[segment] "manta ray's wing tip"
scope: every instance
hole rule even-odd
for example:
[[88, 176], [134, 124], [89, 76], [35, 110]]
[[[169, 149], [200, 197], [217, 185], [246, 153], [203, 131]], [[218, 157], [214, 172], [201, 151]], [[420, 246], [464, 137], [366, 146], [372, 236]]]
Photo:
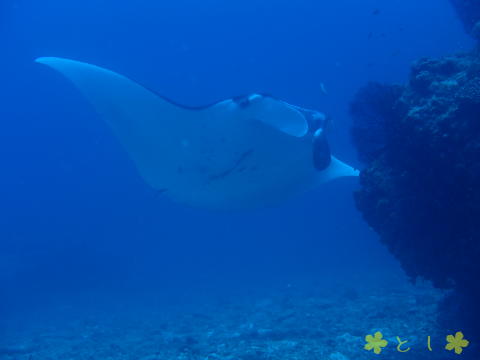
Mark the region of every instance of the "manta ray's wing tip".
[[85, 63], [70, 59], [58, 57], [38, 57], [33, 61], [40, 64], [45, 65], [58, 70], [66, 68], [72, 68], [84, 67], [88, 66], [91, 67], [95, 67], [95, 66]]
[[39, 57], [35, 59], [34, 62], [46, 65], [48, 65], [62, 59], [55, 57]]
[[55, 57], [39, 57], [34, 60], [34, 62], [55, 68], [59, 67], [57, 68], [68, 66], [68, 67], [75, 66], [87, 65], [87, 64], [77, 61], [65, 58]]
[[60, 71], [66, 67], [70, 67], [75, 65], [76, 61], [71, 60], [57, 57], [39, 57], [34, 60], [35, 62], [36, 63], [41, 64], [56, 70]]

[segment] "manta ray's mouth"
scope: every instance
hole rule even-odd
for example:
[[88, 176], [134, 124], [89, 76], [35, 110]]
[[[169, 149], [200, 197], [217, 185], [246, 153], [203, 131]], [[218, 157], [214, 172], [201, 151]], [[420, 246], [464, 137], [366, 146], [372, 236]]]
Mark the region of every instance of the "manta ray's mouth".
[[330, 165], [331, 161], [331, 154], [329, 145], [326, 136], [325, 131], [321, 128], [314, 133], [313, 139], [313, 161], [314, 165], [317, 170], [322, 171], [326, 169]]

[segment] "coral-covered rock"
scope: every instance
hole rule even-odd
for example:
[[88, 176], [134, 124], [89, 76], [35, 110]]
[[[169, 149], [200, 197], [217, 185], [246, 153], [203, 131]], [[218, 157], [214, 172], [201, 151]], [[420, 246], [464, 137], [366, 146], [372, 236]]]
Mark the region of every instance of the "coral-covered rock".
[[456, 97], [460, 107], [467, 110], [480, 110], [480, 77], [474, 77], [466, 82], [459, 90], [456, 95]]
[[[394, 104], [394, 114], [389, 121], [390, 131], [385, 133], [384, 146], [368, 164], [360, 176], [361, 188], [355, 195], [357, 206], [366, 220], [378, 233], [391, 252], [399, 259], [406, 272], [413, 278], [420, 276], [431, 280], [439, 287], [453, 287], [465, 297], [480, 303], [480, 282], [476, 279], [480, 272], [480, 57], [478, 52], [435, 59], [422, 59], [413, 66], [410, 81]], [[375, 103], [375, 99], [365, 99], [363, 89], [355, 102], [363, 101], [365, 106]], [[358, 113], [353, 112], [356, 122], [364, 120], [358, 118]], [[365, 148], [360, 146], [358, 150], [362, 152]]]

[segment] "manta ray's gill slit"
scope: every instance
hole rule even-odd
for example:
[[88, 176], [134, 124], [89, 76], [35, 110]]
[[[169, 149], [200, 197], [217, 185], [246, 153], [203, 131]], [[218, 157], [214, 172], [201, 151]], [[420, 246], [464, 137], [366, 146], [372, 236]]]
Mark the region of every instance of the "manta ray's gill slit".
[[[218, 180], [224, 178], [230, 174], [236, 169], [250, 156], [251, 156], [254, 151], [254, 149], [249, 149], [241, 154], [233, 166], [223, 171], [218, 174], [212, 175], [209, 177], [209, 181], [213, 181]], [[242, 167], [242, 172], [245, 168], [246, 167]]]

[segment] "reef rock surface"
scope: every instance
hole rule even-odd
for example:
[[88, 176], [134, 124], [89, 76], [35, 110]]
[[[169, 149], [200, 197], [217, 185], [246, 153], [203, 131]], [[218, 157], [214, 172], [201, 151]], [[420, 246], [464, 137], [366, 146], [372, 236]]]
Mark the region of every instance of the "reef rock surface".
[[[390, 98], [395, 91], [385, 85], [374, 87], [378, 91], [362, 89], [352, 105], [354, 143], [362, 144], [372, 140], [367, 137], [379, 133], [383, 138], [375, 140], [375, 144], [383, 143], [379, 151], [377, 145], [373, 154], [367, 146], [357, 146], [360, 159], [368, 159], [367, 165], [360, 175], [361, 188], [355, 195], [356, 204], [368, 223], [380, 236], [381, 240], [398, 259], [410, 277], [425, 277], [441, 288], [452, 288], [475, 305], [467, 312], [475, 311], [479, 319], [480, 283], [477, 277], [480, 273], [480, 56], [477, 50], [471, 53], [448, 56], [438, 59], [421, 59], [413, 65], [409, 82], [394, 100]], [[365, 114], [375, 114], [375, 126], [369, 135], [367, 130], [368, 124]], [[391, 108], [386, 110], [380, 99], [388, 99]], [[382, 131], [378, 131], [379, 123], [383, 124]]]

